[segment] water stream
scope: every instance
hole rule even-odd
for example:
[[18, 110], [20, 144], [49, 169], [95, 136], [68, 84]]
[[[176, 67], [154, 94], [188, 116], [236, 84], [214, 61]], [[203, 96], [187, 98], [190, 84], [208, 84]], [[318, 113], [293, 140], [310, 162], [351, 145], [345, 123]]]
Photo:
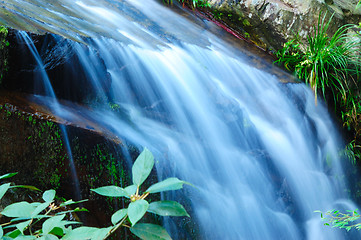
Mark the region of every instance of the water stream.
[[[27, 46], [35, 60], [37, 68], [34, 69], [34, 73], [40, 73], [40, 76], [35, 76], [36, 81], [35, 84], [39, 86], [34, 90], [34, 94], [41, 94], [50, 97], [52, 100], [48, 102], [54, 114], [60, 117], [65, 113], [58, 102], [57, 98], [50, 80], [42, 60], [37, 49], [34, 44], [32, 39], [27, 33], [23, 31], [19, 31], [18, 36]], [[68, 135], [67, 130], [65, 125], [59, 125], [63, 138], [69, 161], [69, 164], [75, 191], [75, 200], [82, 200], [79, 181], [76, 170], [73, 157]]]
[[[94, 108], [89, 114], [101, 124], [125, 140], [140, 148], [147, 147], [155, 154], [157, 171], [160, 179], [170, 176], [176, 176], [194, 184], [197, 188], [188, 188], [178, 196], [167, 194], [165, 198], [182, 198], [191, 208], [192, 218], [199, 230], [195, 235], [179, 231], [178, 223], [169, 220], [165, 224], [174, 239], [211, 239], [318, 239], [358, 239], [361, 235], [357, 232], [346, 233], [335, 229], [324, 227], [316, 210], [327, 210], [335, 208], [348, 209], [357, 208], [347, 196], [340, 156], [342, 141], [325, 107], [320, 103], [316, 106], [311, 91], [303, 84], [281, 83], [276, 75], [264, 71], [251, 62], [248, 55], [203, 28], [152, 0], [100, 1], [63, 1], [61, 5], [39, 1], [31, 7], [40, 11], [39, 17], [33, 16], [26, 17], [25, 6], [16, 13], [34, 24], [40, 24], [46, 30], [78, 41], [68, 40], [72, 50], [86, 75], [88, 84], [79, 88], [91, 88], [99, 91], [99, 98], [88, 104]], [[23, 1], [6, 1], [10, 10]], [[71, 80], [76, 81], [79, 77], [75, 72]], [[56, 25], [55, 21], [64, 21], [63, 25]]]

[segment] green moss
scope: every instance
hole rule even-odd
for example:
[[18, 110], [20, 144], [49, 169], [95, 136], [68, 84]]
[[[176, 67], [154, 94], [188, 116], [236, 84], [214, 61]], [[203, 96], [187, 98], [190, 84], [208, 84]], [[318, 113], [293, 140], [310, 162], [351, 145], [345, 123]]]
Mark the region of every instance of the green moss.
[[2, 26], [0, 26], [0, 85], [1, 83], [3, 78], [8, 69], [8, 49], [9, 43], [7, 40], [8, 30], [6, 27]]
[[249, 27], [250, 26], [251, 26], [250, 22], [246, 19], [245, 18], [242, 22], [243, 26]]

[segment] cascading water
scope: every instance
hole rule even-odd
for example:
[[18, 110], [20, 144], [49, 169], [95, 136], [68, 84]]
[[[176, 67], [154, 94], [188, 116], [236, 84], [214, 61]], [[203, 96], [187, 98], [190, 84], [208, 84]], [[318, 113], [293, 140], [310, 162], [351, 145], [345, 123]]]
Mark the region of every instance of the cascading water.
[[[314, 210], [343, 209], [356, 209], [345, 193], [345, 182], [339, 177], [343, 175], [340, 163], [340, 139], [325, 108], [320, 104], [315, 107], [313, 94], [302, 84], [281, 84], [275, 76], [251, 66], [244, 54], [208, 32], [151, 0], [141, 1], [124, 1], [77, 1], [73, 3], [65, 1], [62, 7], [73, 14], [74, 22], [80, 23], [75, 13], [87, 20], [80, 26], [96, 24], [93, 19], [104, 24], [104, 28], [96, 33], [82, 28], [72, 35], [71, 28], [64, 35], [73, 39], [80, 39], [78, 32], [85, 33], [92, 39], [81, 39], [88, 44], [72, 42], [72, 48], [86, 73], [89, 83], [86, 87], [101, 90], [101, 98], [89, 114], [101, 124], [110, 129], [123, 139], [141, 147], [146, 146], [155, 154], [157, 161], [157, 170], [160, 179], [175, 175], [195, 185], [195, 188], [188, 188], [183, 194], [192, 209], [192, 219], [200, 230], [195, 236], [179, 232], [170, 220], [166, 225], [174, 238], [182, 239], [196, 237], [202, 239], [358, 239], [361, 235], [356, 232], [350, 233], [324, 227]], [[64, 18], [66, 23], [70, 22], [69, 18], [47, 5], [48, 12]], [[56, 29], [56, 33], [61, 32], [50, 19], [48, 31]], [[118, 107], [118, 113], [109, 109], [108, 101]], [[45, 5], [38, 2], [37, 7]], [[163, 197], [173, 198], [169, 194]]]
[[[42, 60], [30, 36], [24, 31], [20, 31], [19, 36], [24, 42], [28, 47], [31, 53], [34, 57], [37, 65], [37, 69], [34, 69], [34, 73], [39, 73], [40, 76], [34, 77], [39, 80], [35, 82], [42, 86], [38, 88], [43, 90], [38, 92], [36, 90], [34, 94], [38, 94], [42, 93], [43, 95], [51, 97], [53, 99], [49, 103], [52, 109], [56, 115], [60, 116], [64, 115], [64, 111], [62, 111], [61, 107], [58, 102], [53, 88], [50, 80], [46, 71]], [[60, 129], [62, 133], [67, 153], [69, 160], [70, 169], [72, 177], [74, 184], [76, 200], [81, 200], [82, 198], [80, 192], [80, 186], [75, 167], [71, 149], [67, 131], [65, 125], [59, 125]]]

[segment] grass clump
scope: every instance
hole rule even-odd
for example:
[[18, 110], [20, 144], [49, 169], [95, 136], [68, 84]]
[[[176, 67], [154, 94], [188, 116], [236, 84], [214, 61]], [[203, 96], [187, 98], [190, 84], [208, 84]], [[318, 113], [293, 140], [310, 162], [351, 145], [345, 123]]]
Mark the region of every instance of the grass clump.
[[331, 91], [336, 100], [340, 100], [345, 103], [351, 90], [351, 86], [356, 84], [355, 80], [358, 76], [359, 71], [361, 66], [361, 62], [357, 53], [360, 49], [361, 45], [360, 40], [360, 35], [354, 30], [358, 27], [352, 24], [348, 24], [341, 27], [331, 36], [327, 34], [332, 18], [332, 16], [326, 23], [326, 13], [321, 19], [320, 15], [314, 34], [307, 37], [308, 46], [303, 52], [300, 46], [302, 45], [299, 37], [287, 42], [281, 50], [276, 54], [279, 59], [275, 62], [284, 63], [286, 68], [295, 72], [299, 78], [305, 81], [313, 90], [315, 94], [315, 98], [317, 101], [318, 92], [321, 92], [324, 97]]
[[327, 13], [322, 17], [320, 13], [317, 25], [313, 27], [315, 32], [307, 37], [307, 47], [302, 47], [304, 46], [299, 36], [285, 43], [283, 48], [276, 53], [278, 59], [276, 62], [284, 65], [288, 70], [292, 71], [302, 80], [311, 87], [315, 95], [315, 104], [320, 93], [329, 105], [334, 105], [336, 113], [343, 122], [344, 127], [352, 132], [353, 138], [350, 143], [354, 152], [353, 156], [359, 156], [360, 151], [361, 122], [361, 100], [358, 83], [361, 66], [361, 61], [359, 53], [361, 48], [361, 43], [360, 30], [359, 26], [352, 24], [342, 25], [333, 35], [329, 35], [328, 32], [332, 19], [332, 15], [327, 21]]

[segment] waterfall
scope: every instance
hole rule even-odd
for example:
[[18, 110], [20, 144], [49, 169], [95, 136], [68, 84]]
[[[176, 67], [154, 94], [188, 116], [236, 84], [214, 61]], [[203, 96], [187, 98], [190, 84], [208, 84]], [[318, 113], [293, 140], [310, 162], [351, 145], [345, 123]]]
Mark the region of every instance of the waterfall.
[[[61, 107], [58, 102], [55, 93], [48, 75], [40, 55], [33, 42], [31, 38], [27, 33], [23, 31], [19, 31], [18, 35], [21, 40], [25, 43], [34, 58], [36, 63], [37, 69], [34, 69], [34, 73], [40, 73], [39, 76], [34, 77], [37, 78], [36, 85], [42, 86], [35, 89], [35, 94], [43, 93], [43, 95], [51, 97], [52, 101], [48, 102], [55, 115], [61, 116], [66, 114]], [[74, 184], [76, 200], [81, 200], [82, 198], [80, 192], [80, 186], [70, 145], [68, 134], [65, 125], [59, 125], [63, 138], [65, 144], [65, 148], [67, 152], [71, 174]]]
[[[340, 155], [342, 141], [325, 107], [320, 102], [316, 107], [312, 93], [304, 84], [280, 83], [277, 75], [262, 70], [242, 51], [196, 24], [166, 8], [160, 3], [152, 0], [102, 1], [64, 1], [62, 8], [48, 3], [37, 3], [36, 8], [45, 7], [58, 18], [48, 20], [43, 16], [28, 18], [49, 31], [77, 41], [68, 40], [77, 59], [88, 80], [88, 85], [79, 87], [96, 89], [101, 97], [92, 105], [91, 117], [123, 139], [137, 146], [149, 148], [155, 154], [157, 171], [160, 180], [170, 176], [176, 176], [193, 184], [194, 188], [188, 187], [178, 195], [165, 194], [165, 198], [183, 198], [190, 208], [198, 239], [344, 239], [357, 239], [361, 236], [357, 231], [347, 234], [343, 231], [325, 227], [315, 210], [344, 209], [356, 209], [355, 204], [347, 196]], [[174, 239], [191, 239], [195, 235], [178, 231], [179, 224], [169, 220], [165, 224]], [[64, 19], [64, 27], [55, 25], [59, 18]], [[109, 104], [117, 107], [117, 112], [109, 108]], [[69, 17], [60, 11], [65, 9]], [[74, 72], [73, 81], [78, 78]], [[70, 67], [72, 62], [64, 65]]]

